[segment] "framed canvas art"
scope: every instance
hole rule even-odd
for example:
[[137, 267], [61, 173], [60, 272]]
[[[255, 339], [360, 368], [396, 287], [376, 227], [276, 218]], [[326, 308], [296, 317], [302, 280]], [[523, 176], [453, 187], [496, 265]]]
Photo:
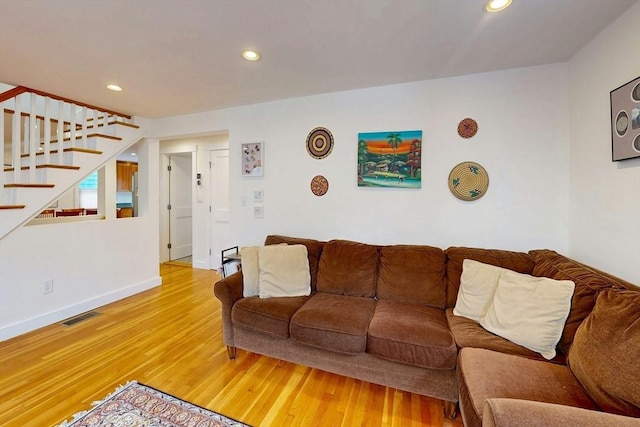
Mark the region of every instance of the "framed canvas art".
[[611, 114], [612, 154], [612, 161], [617, 161], [640, 157], [640, 77], [631, 81], [610, 92]]
[[264, 142], [255, 142], [251, 143], [242, 144], [242, 176], [263, 176], [264, 170]]
[[358, 133], [358, 161], [357, 170], [359, 187], [421, 188], [421, 156], [422, 130], [410, 130], [408, 131], [370, 132]]

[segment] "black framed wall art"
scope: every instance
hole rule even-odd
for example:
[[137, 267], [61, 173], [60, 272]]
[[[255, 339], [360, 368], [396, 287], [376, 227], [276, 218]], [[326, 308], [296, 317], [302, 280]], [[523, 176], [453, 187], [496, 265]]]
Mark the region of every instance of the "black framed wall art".
[[640, 157], [640, 76], [610, 92], [611, 114], [612, 154], [612, 161], [617, 161]]

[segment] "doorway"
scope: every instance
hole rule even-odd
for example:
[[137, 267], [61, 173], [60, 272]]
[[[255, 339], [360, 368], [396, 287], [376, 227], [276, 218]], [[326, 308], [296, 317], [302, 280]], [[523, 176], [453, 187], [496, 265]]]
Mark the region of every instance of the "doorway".
[[169, 242], [167, 246], [169, 251], [169, 261], [183, 260], [191, 263], [193, 241], [192, 230], [193, 211], [192, 202], [192, 153], [178, 153], [168, 155], [168, 203], [167, 207], [168, 211], [168, 230]]

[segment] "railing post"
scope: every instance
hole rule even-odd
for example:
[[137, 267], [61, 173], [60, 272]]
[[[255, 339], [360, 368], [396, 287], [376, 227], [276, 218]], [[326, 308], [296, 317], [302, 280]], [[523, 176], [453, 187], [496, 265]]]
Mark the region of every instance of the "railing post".
[[70, 146], [72, 147], [76, 147], [76, 125], [77, 123], [75, 109], [75, 105], [71, 103], [69, 104], [70, 108], [70, 127], [69, 131], [70, 137]]
[[81, 128], [81, 140], [82, 148], [87, 148], [87, 108], [88, 107], [84, 106], [83, 105], [82, 110], [81, 121], [82, 119]]
[[14, 111], [12, 131], [12, 165], [14, 169], [14, 177], [13, 182], [16, 183], [20, 182], [19, 177], [21, 166], [21, 106], [17, 95], [14, 99], [15, 106], [14, 107]]
[[63, 162], [63, 154], [64, 132], [64, 103], [61, 99], [58, 102], [58, 111], [57, 134], [57, 141], [58, 145], [57, 154], [57, 164], [62, 166]]
[[4, 194], [5, 174], [4, 170], [5, 166], [5, 152], [4, 148], [5, 144], [4, 137], [4, 129], [5, 125], [4, 118], [5, 114], [4, 113], [4, 106], [0, 102], [0, 135], [2, 135], [2, 148], [0, 151], [0, 164], [2, 168], [0, 171], [0, 203], [4, 203]]
[[37, 140], [36, 138], [37, 134], [37, 128], [36, 99], [36, 94], [32, 93], [30, 95], [29, 129], [29, 158], [29, 183], [36, 183], [36, 158], [37, 146], [36, 148]]
[[51, 164], [50, 148], [51, 136], [51, 118], [50, 103], [51, 99], [49, 97], [45, 97], [44, 102], [44, 125], [43, 129], [44, 135], [44, 164]]

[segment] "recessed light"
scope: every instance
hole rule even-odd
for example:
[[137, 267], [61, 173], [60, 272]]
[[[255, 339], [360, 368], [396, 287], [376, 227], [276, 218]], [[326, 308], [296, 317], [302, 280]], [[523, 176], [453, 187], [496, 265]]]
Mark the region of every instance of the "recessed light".
[[134, 152], [131, 153], [132, 156], [136, 156], [138, 154]]
[[254, 61], [258, 60], [260, 56], [258, 52], [249, 50], [242, 52], [242, 56], [246, 59], [250, 61]]
[[488, 12], [497, 12], [506, 9], [512, 2], [512, 0], [488, 0], [484, 7], [484, 10]]
[[119, 86], [114, 84], [110, 84], [106, 86], [109, 89], [113, 91], [122, 91], [122, 88]]

